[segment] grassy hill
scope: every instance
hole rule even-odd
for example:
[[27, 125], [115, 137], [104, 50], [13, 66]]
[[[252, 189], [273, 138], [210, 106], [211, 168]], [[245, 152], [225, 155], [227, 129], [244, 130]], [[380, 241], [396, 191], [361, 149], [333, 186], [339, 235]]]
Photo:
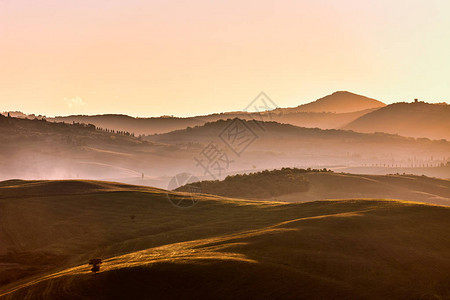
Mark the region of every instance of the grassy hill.
[[446, 104], [432, 104], [421, 102], [415, 103], [395, 103], [382, 108], [362, 116], [342, 128], [349, 129], [361, 132], [383, 132], [402, 135], [403, 136], [420, 137], [424, 137], [432, 139], [445, 139], [450, 140], [450, 105]]
[[326, 170], [318, 170], [291, 168], [282, 168], [282, 169], [229, 176], [223, 180], [194, 182], [180, 187], [176, 191], [189, 191], [191, 187], [208, 194], [249, 199], [274, 200], [292, 202], [303, 201], [301, 202], [329, 199], [371, 198], [393, 199], [423, 202], [433, 204], [450, 206], [450, 180], [411, 175], [367, 175], [330, 172]]
[[[86, 181], [15, 181], [0, 183], [0, 299], [113, 299], [136, 298], [168, 299], [172, 298], [197, 299], [257, 298], [262, 299], [345, 299], [354, 298], [377, 299], [383, 298], [428, 299], [450, 297], [447, 271], [450, 267], [450, 208], [409, 202], [380, 200], [335, 200], [292, 204], [231, 199], [205, 195], [197, 195], [199, 202], [189, 209], [178, 209], [170, 203], [164, 190], [106, 182]], [[105, 259], [99, 274], [91, 274], [87, 262], [92, 256]], [[170, 192], [170, 197], [189, 197], [187, 194]]]
[[423, 202], [433, 204], [450, 206], [450, 180], [423, 176], [409, 175], [373, 175], [338, 173], [312, 173], [303, 174], [305, 179], [309, 182], [309, 191], [302, 193], [287, 193], [275, 199], [282, 201], [295, 201], [300, 198], [304, 201], [312, 201], [324, 199], [370, 198], [396, 199]]
[[[309, 189], [309, 182], [303, 175], [311, 170], [283, 168], [280, 170], [267, 170], [245, 174], [229, 175], [223, 181], [215, 180], [211, 180], [195, 182], [190, 182], [177, 188], [176, 191], [180, 191], [189, 192], [193, 190], [201, 191], [202, 193], [213, 194], [221, 196], [230, 197], [252, 199], [270, 199], [287, 194], [298, 192], [307, 192]], [[328, 172], [325, 168], [323, 171]]]

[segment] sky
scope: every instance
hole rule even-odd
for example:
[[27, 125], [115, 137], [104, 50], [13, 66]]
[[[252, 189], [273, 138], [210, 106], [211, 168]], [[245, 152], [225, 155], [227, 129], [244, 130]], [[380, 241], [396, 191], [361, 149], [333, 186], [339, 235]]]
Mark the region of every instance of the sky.
[[137, 1], [97, 0], [58, 1], [42, 0], [0, 0], [0, 111], [14, 110], [50, 116], [58, 115], [120, 113], [143, 117], [165, 115], [188, 116], [218, 112], [242, 110], [263, 90], [279, 107], [292, 107], [315, 100], [335, 91], [347, 90], [389, 103], [418, 99], [430, 102], [450, 102], [450, 0], [412, 0], [408, 1], [386, 0], [368, 1], [352, 0], [278, 1], [192, 0], [188, 1], [156, 0]]

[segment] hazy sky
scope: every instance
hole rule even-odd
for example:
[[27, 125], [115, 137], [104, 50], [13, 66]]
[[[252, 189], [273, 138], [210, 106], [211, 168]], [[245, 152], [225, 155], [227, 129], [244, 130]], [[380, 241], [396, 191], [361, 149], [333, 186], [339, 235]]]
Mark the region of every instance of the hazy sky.
[[264, 91], [281, 107], [293, 106], [314, 100], [337, 90], [346, 90], [372, 97], [388, 103], [416, 98], [432, 102], [450, 101], [450, 0], [414, 0], [406, 1], [386, 0], [368, 1], [354, 0], [276, 1], [192, 0], [188, 1], [152, 0], [143, 1], [91, 0], [64, 1], [34, 0], [0, 0], [0, 111], [14, 110], [51, 115], [106, 113], [122, 113], [138, 116], [155, 116], [170, 114], [182, 116], [244, 109], [260, 91]]

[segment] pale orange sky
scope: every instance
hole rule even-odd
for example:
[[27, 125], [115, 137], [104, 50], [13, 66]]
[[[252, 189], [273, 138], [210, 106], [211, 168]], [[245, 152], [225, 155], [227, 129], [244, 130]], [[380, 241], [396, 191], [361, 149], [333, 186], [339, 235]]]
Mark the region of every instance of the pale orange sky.
[[297, 106], [338, 90], [346, 90], [372, 97], [388, 103], [416, 98], [432, 102], [449, 101], [450, 91], [450, 4], [449, 0], [373, 1], [341, 0], [297, 1], [164, 1], [98, 1], [48, 1], [0, 0], [0, 111], [17, 110], [50, 116], [74, 114], [121, 113], [137, 116], [157, 116], [166, 114], [183, 116], [244, 109], [260, 91], [264, 91], [281, 107]]

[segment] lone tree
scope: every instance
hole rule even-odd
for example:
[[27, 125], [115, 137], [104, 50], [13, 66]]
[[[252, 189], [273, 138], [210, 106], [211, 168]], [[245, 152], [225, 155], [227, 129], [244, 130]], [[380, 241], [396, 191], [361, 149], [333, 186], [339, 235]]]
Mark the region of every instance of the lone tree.
[[100, 269], [100, 264], [102, 263], [102, 259], [96, 258], [92, 259], [91, 258], [88, 264], [94, 266], [91, 269], [91, 270], [95, 275]]

